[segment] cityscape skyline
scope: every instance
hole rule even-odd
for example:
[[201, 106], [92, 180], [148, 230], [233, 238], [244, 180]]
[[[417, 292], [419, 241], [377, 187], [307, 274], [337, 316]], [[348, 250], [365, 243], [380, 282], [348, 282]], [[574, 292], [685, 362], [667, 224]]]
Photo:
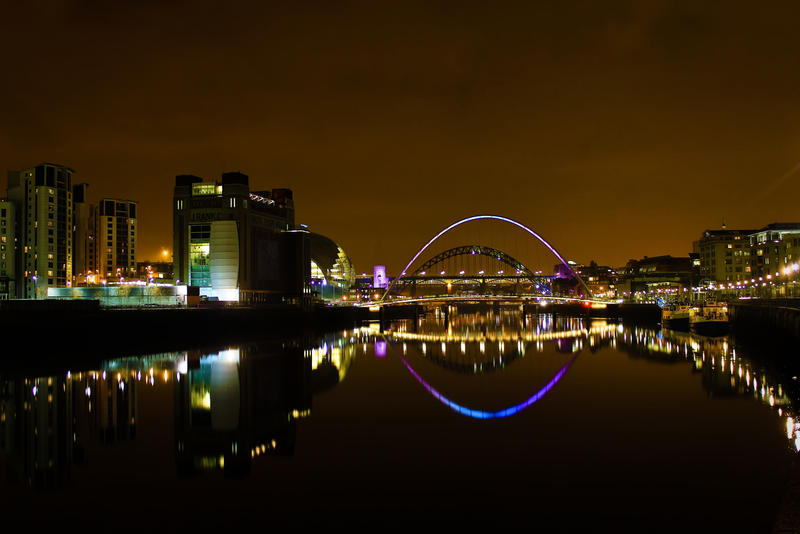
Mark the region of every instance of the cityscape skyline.
[[770, 3], [607, 0], [602, 2], [459, 1], [223, 2], [217, 0], [7, 1], [0, 19], [0, 173], [0, 320], [7, 343], [0, 355], [0, 481], [8, 528], [93, 524], [229, 531], [234, 524], [297, 528], [440, 524], [497, 529], [531, 523], [544, 531], [615, 531], [800, 532], [800, 359], [800, 97], [800, 3], [781, 0]]
[[[213, 3], [94, 6], [57, 1], [52, 8], [11, 5], [2, 36], [6, 67], [16, 80], [0, 89], [0, 116], [4, 117], [0, 146], [0, 165], [11, 171], [50, 161], [74, 168], [76, 182], [90, 183], [89, 199], [132, 198], [141, 204], [139, 258], [154, 259], [170, 247], [171, 187], [175, 175], [192, 173], [210, 180], [234, 170], [248, 173], [256, 189], [291, 188], [297, 197], [297, 222], [337, 239], [360, 272], [380, 263], [395, 274], [427, 239], [454, 220], [478, 213], [499, 213], [534, 227], [568, 259], [620, 266], [632, 257], [687, 254], [704, 229], [749, 228], [795, 220], [800, 133], [795, 122], [800, 74], [793, 24], [798, 7], [786, 3], [758, 18], [745, 3], [726, 3], [724, 11], [710, 6], [619, 3], [568, 8], [512, 4], [487, 16], [486, 7], [465, 3], [455, 10], [436, 5], [408, 5], [390, 10], [372, 5], [294, 7], [269, 4], [245, 10], [218, 10]], [[40, 73], [74, 82], [41, 83]]]

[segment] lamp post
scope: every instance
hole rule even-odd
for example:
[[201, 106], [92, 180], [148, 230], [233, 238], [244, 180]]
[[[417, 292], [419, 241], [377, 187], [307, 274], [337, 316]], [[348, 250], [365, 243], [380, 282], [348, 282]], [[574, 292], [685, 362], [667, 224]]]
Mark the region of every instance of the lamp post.
[[37, 276], [33, 274], [32, 278], [34, 289], [33, 297], [34, 299], [38, 299], [37, 290]]

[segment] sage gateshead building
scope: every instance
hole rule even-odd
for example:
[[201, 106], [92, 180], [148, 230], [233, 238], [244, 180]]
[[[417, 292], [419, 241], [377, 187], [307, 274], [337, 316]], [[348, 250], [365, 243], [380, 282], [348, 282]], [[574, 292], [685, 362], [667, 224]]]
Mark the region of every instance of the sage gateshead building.
[[198, 288], [199, 295], [215, 300], [248, 303], [275, 303], [305, 305], [312, 299], [310, 232], [295, 227], [293, 196], [290, 189], [273, 189], [269, 191], [250, 191], [248, 176], [239, 172], [223, 173], [220, 181], [206, 181], [194, 175], [176, 175], [174, 194], [174, 274], [176, 283]]

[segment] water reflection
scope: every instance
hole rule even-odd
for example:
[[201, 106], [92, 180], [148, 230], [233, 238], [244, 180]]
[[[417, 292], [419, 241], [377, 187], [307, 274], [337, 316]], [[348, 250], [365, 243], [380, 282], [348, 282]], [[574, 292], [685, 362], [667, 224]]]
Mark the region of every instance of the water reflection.
[[[636, 358], [687, 366], [702, 376], [702, 386], [712, 397], [746, 396], [770, 406], [781, 419], [792, 450], [800, 450], [800, 425], [795, 405], [784, 387], [785, 380], [741, 357], [726, 338], [704, 338], [691, 334], [549, 315], [525, 315], [516, 309], [463, 314], [451, 309], [446, 313], [432, 313], [414, 321], [399, 321], [382, 333], [374, 325], [318, 338], [236, 346], [210, 351], [185, 351], [109, 360], [94, 370], [68, 371], [50, 376], [0, 376], [0, 454], [5, 456], [9, 480], [37, 489], [56, 488], [69, 482], [72, 466], [85, 463], [90, 444], [111, 444], [136, 441], [142, 401], [155, 389], [172, 395], [175, 472], [182, 477], [215, 470], [232, 477], [247, 476], [262, 457], [294, 455], [298, 421], [312, 415], [313, 397], [340, 385], [360, 358], [398, 359], [422, 387], [418, 391], [431, 395], [461, 416], [484, 419], [512, 416], [532, 406], [569, 376], [569, 367], [579, 365], [582, 354], [610, 348]], [[514, 371], [516, 364], [531, 359], [540, 363], [526, 396], [497, 409], [468, 406], [443, 393], [430, 369], [438, 369], [458, 379]]]
[[[477, 419], [488, 419], [508, 417], [528, 408], [545, 396], [562, 378], [578, 356], [586, 340], [592, 345], [616, 332], [619, 326], [596, 322], [586, 326], [582, 319], [546, 316], [529, 316], [513, 310], [459, 315], [452, 309], [446, 315], [436, 314], [429, 320], [422, 319], [413, 324], [409, 321], [397, 322], [387, 334], [393, 345], [402, 344], [402, 355], [397, 355], [411, 374], [432, 396], [456, 412]], [[422, 377], [403, 355], [407, 354], [409, 343], [414, 344], [421, 354], [437, 365], [463, 373], [481, 374], [501, 369], [526, 355], [528, 351], [543, 352], [545, 342], [553, 343], [557, 352], [572, 354], [544, 385], [527, 398], [502, 409], [486, 410], [468, 407], [453, 400], [438, 390]]]

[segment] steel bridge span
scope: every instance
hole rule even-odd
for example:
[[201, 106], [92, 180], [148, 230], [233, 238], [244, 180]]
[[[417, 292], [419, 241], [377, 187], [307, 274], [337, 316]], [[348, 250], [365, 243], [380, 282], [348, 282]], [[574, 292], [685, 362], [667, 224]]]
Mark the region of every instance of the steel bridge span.
[[359, 304], [363, 307], [377, 307], [416, 304], [430, 304], [473, 303], [491, 303], [522, 304], [537, 304], [545, 306], [551, 303], [571, 303], [582, 304], [588, 307], [602, 307], [612, 303], [607, 300], [588, 298], [554, 296], [534, 295], [440, 295], [438, 296], [429, 296], [401, 298], [390, 300], [381, 300]]
[[[394, 279], [378, 302], [380, 306], [405, 302], [481, 301], [502, 299], [508, 301], [521, 301], [546, 298], [550, 300], [564, 301], [591, 300], [591, 292], [580, 277], [553, 246], [529, 227], [512, 219], [496, 215], [476, 215], [459, 220], [445, 228], [428, 241], [411, 259], [398, 277]], [[579, 284], [581, 292], [580, 297], [552, 297], [551, 292], [552, 276], [542, 276], [540, 272], [534, 272], [519, 261], [500, 250], [482, 245], [466, 245], [452, 248], [429, 259], [410, 273], [410, 268], [433, 243], [456, 227], [466, 223], [480, 220], [491, 220], [503, 222], [522, 229], [546, 247]], [[454, 273], [448, 273], [444, 270], [428, 273], [432, 268], [453, 258], [465, 256], [482, 256], [494, 258], [501, 266], [508, 266], [509, 272], [505, 274], [505, 267], [495, 273], [487, 273], [482, 270], [476, 273], [468, 273], [463, 268]], [[415, 288], [424, 285], [446, 284], [448, 291], [447, 295], [436, 294], [418, 297], [414, 295], [398, 295], [410, 287]], [[489, 282], [515, 283], [512, 292], [487, 291]], [[478, 283], [477, 294], [474, 288], [468, 288], [466, 294], [451, 295], [454, 282], [456, 286]], [[530, 288], [520, 292], [520, 283], [531, 283]]]

